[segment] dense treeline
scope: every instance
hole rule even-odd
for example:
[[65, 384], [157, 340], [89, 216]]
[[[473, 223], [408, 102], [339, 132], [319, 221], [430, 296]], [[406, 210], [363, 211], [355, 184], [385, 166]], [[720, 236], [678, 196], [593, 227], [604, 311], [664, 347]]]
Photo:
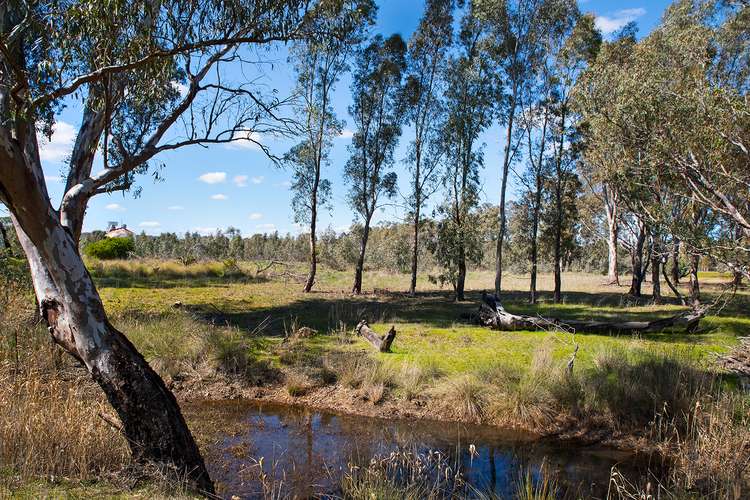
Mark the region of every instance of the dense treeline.
[[[339, 238], [330, 235], [317, 251], [314, 222], [308, 235], [312, 277], [318, 258], [356, 266], [353, 292], [359, 293], [364, 265], [403, 270], [405, 243], [399, 224], [372, 229], [371, 217], [383, 200], [395, 197], [394, 149], [399, 140], [408, 140], [406, 218], [412, 226], [411, 249], [412, 294], [418, 271], [429, 269], [442, 281], [453, 284], [457, 299], [462, 299], [467, 269], [495, 265], [495, 290], [500, 294], [504, 270], [530, 273], [530, 302], [536, 302], [536, 273], [549, 268], [554, 272], [554, 300], [561, 300], [564, 269], [605, 271], [611, 284], [619, 284], [622, 271], [629, 273], [631, 295], [640, 296], [643, 281], [653, 281], [653, 300], [661, 300], [661, 282], [682, 299], [676, 285], [684, 278], [689, 279], [692, 304], [699, 302], [698, 268], [708, 262], [733, 271], [738, 281], [748, 274], [749, 255], [742, 241], [750, 235], [748, 140], [748, 31], [750, 9], [745, 2], [679, 0], [667, 9], [658, 28], [639, 40], [633, 23], [604, 39], [590, 14], [582, 13], [573, 0], [539, 0], [528, 2], [477, 0], [458, 6], [450, 0], [430, 0], [412, 38], [406, 42], [397, 35], [368, 37], [355, 30], [351, 43], [360, 45], [340, 71], [352, 66], [351, 108], [355, 130], [345, 174], [350, 188], [348, 200], [362, 227]], [[480, 206], [479, 170], [487, 168], [479, 135], [494, 123], [502, 126], [499, 206]], [[295, 184], [296, 200], [312, 200], [302, 212], [314, 221], [317, 208], [308, 187]], [[315, 63], [298, 57], [301, 83]], [[321, 142], [315, 176], [328, 152]], [[436, 208], [427, 218], [424, 205], [432, 197]], [[319, 88], [320, 113], [329, 112]], [[331, 185], [323, 183], [321, 199], [327, 199]], [[356, 243], [357, 260], [346, 250]], [[405, 125], [411, 125], [410, 136], [401, 136]], [[379, 243], [387, 233], [391, 246]], [[365, 15], [362, 22], [369, 27], [372, 18]]]

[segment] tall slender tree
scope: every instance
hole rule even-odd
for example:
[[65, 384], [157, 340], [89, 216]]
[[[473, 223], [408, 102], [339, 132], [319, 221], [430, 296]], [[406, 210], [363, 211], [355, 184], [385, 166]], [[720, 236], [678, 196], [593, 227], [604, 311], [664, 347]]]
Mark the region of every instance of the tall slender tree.
[[571, 175], [576, 166], [580, 150], [580, 135], [578, 125], [578, 117], [573, 106], [573, 92], [578, 78], [585, 69], [595, 58], [601, 43], [601, 35], [595, 27], [593, 16], [580, 14], [575, 3], [567, 6], [566, 27], [564, 35], [548, 46], [550, 50], [547, 60], [548, 68], [546, 72], [552, 79], [551, 105], [553, 110], [553, 119], [551, 128], [552, 148], [552, 161], [554, 173], [554, 183], [553, 192], [556, 215], [554, 253], [554, 289], [553, 296], [556, 303], [560, 302], [562, 297], [561, 268], [564, 215], [563, 200], [568, 187], [567, 183], [575, 177]]
[[544, 56], [544, 40], [560, 26], [560, 15], [564, 15], [572, 2], [568, 0], [475, 0], [474, 9], [481, 22], [485, 23], [493, 35], [487, 47], [498, 65], [502, 96], [498, 111], [504, 126], [502, 156], [500, 171], [501, 181], [499, 211], [499, 225], [495, 261], [495, 293], [500, 294], [502, 286], [503, 248], [507, 229], [506, 201], [509, 173], [523, 143], [523, 135], [516, 132], [519, 120], [518, 116], [522, 103], [521, 96], [536, 79], [539, 66]]
[[479, 198], [479, 171], [483, 165], [483, 154], [477, 143], [479, 136], [491, 123], [497, 96], [496, 77], [492, 61], [482, 47], [488, 32], [470, 8], [462, 20], [458, 41], [457, 54], [450, 60], [447, 79], [446, 102], [447, 112], [442, 134], [444, 142], [446, 172], [443, 180], [447, 191], [446, 201], [440, 208], [444, 218], [438, 235], [440, 251], [438, 255], [448, 273], [448, 278], [454, 286], [456, 300], [464, 300], [467, 262], [475, 259], [476, 222], [474, 214]]
[[400, 35], [393, 35], [387, 39], [378, 34], [358, 54], [351, 88], [354, 102], [349, 111], [354, 120], [356, 127], [350, 149], [351, 155], [345, 167], [345, 180], [349, 185], [348, 202], [362, 222], [359, 253], [356, 265], [352, 293], [361, 294], [364, 264], [371, 223], [376, 210], [381, 206], [383, 199], [395, 196], [397, 175], [387, 169], [393, 164], [393, 155], [399, 139], [403, 120], [402, 79], [406, 64], [406, 45]]
[[308, 30], [309, 35], [296, 42], [292, 49], [292, 56], [297, 74], [297, 90], [300, 95], [298, 115], [303, 117], [302, 124], [303, 140], [292, 148], [284, 157], [285, 163], [293, 168], [292, 190], [294, 194], [292, 205], [296, 222], [309, 224], [309, 269], [303, 292], [310, 292], [315, 282], [318, 261], [317, 248], [317, 225], [319, 208], [326, 205], [330, 198], [330, 182], [321, 175], [323, 166], [327, 163], [333, 139], [341, 134], [342, 123], [336, 119], [332, 104], [335, 85], [343, 73], [348, 70], [348, 60], [372, 23], [376, 8], [372, 0], [348, 0], [340, 3], [331, 2], [323, 3], [316, 18], [317, 25]]
[[410, 40], [407, 55], [407, 74], [404, 90], [406, 120], [414, 127], [414, 138], [409, 146], [408, 167], [411, 174], [411, 193], [407, 200], [411, 213], [413, 233], [411, 268], [410, 294], [415, 295], [417, 282], [419, 247], [419, 237], [422, 220], [422, 211], [426, 203], [437, 187], [440, 160], [442, 153], [439, 128], [444, 107], [441, 98], [441, 90], [448, 54], [452, 41], [452, 12], [454, 0], [428, 0], [424, 14], [417, 29]]

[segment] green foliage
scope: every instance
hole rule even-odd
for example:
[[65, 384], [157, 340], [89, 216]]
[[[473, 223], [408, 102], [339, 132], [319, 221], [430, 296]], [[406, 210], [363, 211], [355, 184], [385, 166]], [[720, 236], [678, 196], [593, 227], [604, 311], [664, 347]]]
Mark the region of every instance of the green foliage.
[[135, 249], [135, 245], [133, 239], [129, 238], [106, 238], [104, 239], [90, 243], [84, 247], [84, 253], [91, 258], [107, 260], [116, 259], [127, 259]]
[[345, 166], [345, 178], [350, 187], [348, 195], [349, 204], [364, 221], [366, 230], [375, 211], [383, 197], [392, 198], [396, 192], [396, 173], [386, 171], [393, 162], [393, 155], [399, 139], [403, 117], [403, 111], [399, 97], [403, 72], [405, 68], [406, 45], [400, 35], [393, 35], [387, 39], [377, 34], [368, 44], [358, 52], [351, 90], [354, 103], [350, 108], [356, 127], [350, 148], [351, 155]]

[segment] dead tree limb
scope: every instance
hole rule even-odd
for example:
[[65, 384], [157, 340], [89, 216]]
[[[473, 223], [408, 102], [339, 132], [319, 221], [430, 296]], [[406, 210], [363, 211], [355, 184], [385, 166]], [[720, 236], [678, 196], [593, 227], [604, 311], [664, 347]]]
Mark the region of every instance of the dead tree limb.
[[377, 349], [381, 352], [390, 352], [390, 348], [395, 338], [396, 334], [395, 326], [392, 326], [388, 333], [384, 336], [380, 336], [370, 328], [366, 321], [362, 320], [358, 324], [356, 328], [356, 332], [367, 340]]
[[619, 322], [587, 321], [517, 315], [507, 312], [500, 303], [499, 299], [494, 295], [483, 294], [478, 316], [480, 324], [497, 330], [508, 331], [524, 330], [531, 331], [547, 331], [553, 326], [578, 332], [583, 332], [597, 334], [629, 334], [652, 333], [662, 331], [668, 328], [676, 328], [692, 333], [698, 326], [699, 320], [705, 316], [706, 308], [695, 309], [667, 318], [650, 321], [631, 321]]

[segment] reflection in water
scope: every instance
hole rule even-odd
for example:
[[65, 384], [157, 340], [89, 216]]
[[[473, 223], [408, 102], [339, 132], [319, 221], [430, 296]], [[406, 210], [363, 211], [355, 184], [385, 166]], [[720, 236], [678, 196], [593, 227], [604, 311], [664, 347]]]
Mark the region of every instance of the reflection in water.
[[[228, 497], [257, 498], [263, 494], [263, 482], [259, 481], [261, 470], [267, 477], [266, 484], [273, 483], [285, 493], [303, 498], [336, 493], [342, 475], [348, 472], [351, 464], [367, 464], [373, 456], [400, 450], [419, 452], [440, 451], [459, 467], [465, 479], [480, 491], [491, 491], [505, 498], [511, 498], [519, 478], [529, 470], [535, 478], [544, 464], [553, 472], [561, 486], [574, 489], [580, 497], [591, 498], [605, 496], [611, 467], [616, 464], [623, 471], [632, 471], [636, 460], [629, 454], [600, 447], [581, 448], [534, 440], [527, 434], [490, 427], [441, 422], [389, 420], [329, 414], [296, 407], [232, 401], [205, 403], [187, 410], [198, 415], [207, 415], [238, 431], [231, 435], [220, 434], [208, 454], [208, 467], [222, 494]], [[472, 455], [468, 447], [473, 444], [477, 452]]]

